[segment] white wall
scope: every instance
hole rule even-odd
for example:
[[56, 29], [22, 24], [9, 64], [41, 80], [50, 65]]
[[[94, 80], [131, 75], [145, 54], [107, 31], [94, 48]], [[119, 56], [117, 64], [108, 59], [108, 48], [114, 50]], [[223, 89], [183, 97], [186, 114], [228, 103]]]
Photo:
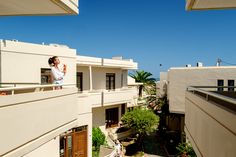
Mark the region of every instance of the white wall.
[[45, 45], [27, 43], [21, 42], [6, 41], [1, 43], [1, 82], [6, 83], [10, 82], [11, 83], [41, 83], [41, 68], [51, 68], [48, 64], [48, 59], [53, 56], [58, 56], [62, 64], [67, 64], [67, 73], [64, 80], [64, 84], [75, 84], [76, 79], [75, 75], [76, 69], [76, 50], [68, 48], [62, 47], [57, 47]]
[[[115, 73], [115, 86], [116, 88], [127, 87], [127, 70], [123, 70], [119, 68], [114, 68], [96, 67], [92, 67], [92, 77], [93, 89], [96, 90], [102, 90], [106, 89], [106, 73]], [[84, 91], [89, 90], [89, 67], [87, 66], [81, 66], [77, 65], [77, 72], [82, 72], [83, 74], [83, 89]], [[123, 77], [123, 83], [121, 82], [122, 78], [120, 77]]]
[[165, 95], [166, 93], [167, 95], [167, 91], [168, 77], [168, 73], [166, 72], [160, 72], [160, 81], [156, 84], [157, 86], [157, 97], [161, 97]]
[[115, 73], [115, 88], [121, 88], [121, 74], [122, 70], [121, 69], [117, 69], [105, 68], [94, 67], [92, 68], [93, 76], [93, 89], [97, 90], [100, 89], [106, 89], [106, 73]]
[[188, 86], [217, 86], [217, 80], [219, 79], [223, 79], [226, 87], [228, 84], [227, 80], [233, 79], [236, 83], [236, 67], [193, 67], [191, 68], [171, 68], [168, 73], [168, 92], [169, 106], [170, 112], [177, 113], [184, 113], [185, 111], [185, 92]]
[[[39, 141], [38, 144], [42, 144], [41, 142], [49, 138], [53, 135], [58, 135], [63, 132], [69, 129], [68, 126], [71, 127], [70, 123], [76, 121], [77, 114], [76, 93], [76, 88], [70, 88], [66, 89], [52, 91], [36, 92], [21, 94], [11, 95], [7, 95], [3, 97], [0, 97], [0, 122], [2, 130], [1, 129], [0, 139], [5, 142], [0, 148], [0, 155], [4, 154], [30, 142], [35, 142]], [[19, 154], [24, 153], [19, 148]], [[26, 146], [27, 151], [30, 151], [31, 147], [29, 144], [30, 150]], [[31, 146], [37, 147], [37, 145], [35, 144]], [[74, 123], [72, 127], [75, 127]]]
[[232, 112], [217, 104], [210, 101], [207, 101], [201, 97], [188, 92], [186, 94], [186, 102], [185, 125], [185, 130], [187, 138], [189, 139], [195, 151], [199, 157], [234, 157], [236, 153], [236, 134], [235, 136], [236, 128], [235, 124], [236, 120], [236, 115]]
[[59, 157], [59, 148], [60, 148], [59, 144], [59, 140], [60, 140], [59, 136], [56, 137], [48, 142], [44, 144], [38, 148], [27, 154], [22, 157]]
[[83, 74], [83, 91], [87, 91], [90, 89], [89, 85], [90, 87], [89, 78], [89, 67], [87, 66], [78, 66], [77, 64], [77, 72], [82, 72]]

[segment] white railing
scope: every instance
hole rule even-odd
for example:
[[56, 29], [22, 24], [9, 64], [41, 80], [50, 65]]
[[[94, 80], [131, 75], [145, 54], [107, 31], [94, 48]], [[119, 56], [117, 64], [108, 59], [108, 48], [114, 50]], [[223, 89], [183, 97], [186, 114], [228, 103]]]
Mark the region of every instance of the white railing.
[[[42, 91], [44, 91], [44, 89], [48, 88], [52, 88], [50, 89], [53, 90], [58, 89], [55, 87], [67, 87], [65, 88], [70, 87], [75, 87], [75, 84], [67, 84], [59, 85], [55, 84], [43, 85], [36, 85], [30, 86], [30, 85], [26, 83], [25, 85], [28, 85], [26, 86], [16, 87], [16, 84], [12, 83], [13, 85], [13, 87], [3, 87], [1, 88], [0, 86], [0, 95], [9, 95], [10, 92], [10, 95], [14, 95], [15, 93], [15, 91], [28, 90], [32, 89], [31, 90], [35, 89], [34, 90], [33, 92]], [[24, 83], [20, 84], [23, 85], [23, 84]]]
[[[193, 94], [197, 94], [202, 96], [203, 97], [208, 101], [210, 101], [214, 99], [225, 102], [223, 106], [226, 107], [227, 107], [236, 111], [236, 99], [234, 98], [230, 98], [232, 97], [222, 95], [222, 94], [210, 91], [202, 90], [205, 89], [209, 89], [207, 90], [211, 89], [226, 88], [233, 88], [235, 89], [236, 87], [234, 86], [191, 86], [187, 88], [187, 89], [188, 92], [192, 92]], [[226, 91], [221, 91], [224, 92], [228, 92]]]

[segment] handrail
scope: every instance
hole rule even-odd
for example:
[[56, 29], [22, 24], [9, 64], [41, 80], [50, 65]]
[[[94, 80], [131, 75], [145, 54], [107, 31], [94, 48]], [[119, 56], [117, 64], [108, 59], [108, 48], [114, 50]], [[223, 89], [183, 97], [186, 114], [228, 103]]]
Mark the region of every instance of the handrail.
[[[220, 88], [218, 87], [225, 88], [229, 88], [229, 86], [193, 86], [189, 86], [188, 88], [187, 86], [187, 91], [191, 92], [192, 91], [194, 92], [195, 91], [205, 94], [206, 94], [207, 98], [210, 96], [214, 97], [229, 103], [236, 105], [236, 99], [221, 95], [221, 94], [214, 93], [200, 89], [197, 88]], [[231, 87], [233, 88], [233, 86], [230, 86]]]
[[6, 92], [11, 91], [12, 96], [14, 93], [14, 91], [19, 90], [35, 89], [39, 88], [40, 89], [53, 87], [53, 91], [54, 89], [54, 87], [69, 86], [75, 86], [75, 84], [65, 84], [61, 85], [55, 84], [51, 84], [47, 85], [36, 85], [32, 86], [18, 87], [12, 87], [0, 88], [0, 92]]
[[190, 86], [188, 87], [195, 88], [236, 88], [236, 86]]
[[1, 82], [0, 85], [3, 84], [4, 85], [5, 84], [9, 85], [7, 84], [14, 84], [27, 85], [34, 85], [39, 84], [41, 83], [37, 83], [33, 82], [35, 83], [31, 82], [33, 83], [27, 82], [28, 83], [18, 82]]

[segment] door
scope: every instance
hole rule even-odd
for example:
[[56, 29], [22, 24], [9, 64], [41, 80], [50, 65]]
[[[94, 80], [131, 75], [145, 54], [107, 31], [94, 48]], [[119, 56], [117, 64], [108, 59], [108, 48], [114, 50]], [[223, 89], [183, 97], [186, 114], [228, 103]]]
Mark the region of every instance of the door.
[[119, 120], [119, 108], [112, 108], [110, 109], [106, 109], [106, 128], [109, 128], [118, 126]]
[[81, 127], [75, 128], [69, 131], [71, 132], [66, 134], [62, 136], [61, 135], [60, 142], [60, 157], [87, 157], [87, 127], [85, 126]]
[[74, 156], [72, 157], [86, 157], [87, 155], [87, 130], [82, 130], [84, 131], [74, 132], [73, 137], [73, 149], [74, 147], [73, 152]]

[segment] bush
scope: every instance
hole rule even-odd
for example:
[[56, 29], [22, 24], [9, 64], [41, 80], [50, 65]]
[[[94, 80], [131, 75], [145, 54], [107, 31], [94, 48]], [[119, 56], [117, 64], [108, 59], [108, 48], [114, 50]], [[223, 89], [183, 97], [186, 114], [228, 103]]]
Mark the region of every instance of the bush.
[[95, 149], [95, 150], [99, 150], [101, 144], [102, 145], [103, 145], [105, 141], [105, 136], [101, 130], [101, 129], [97, 127], [93, 127], [92, 132], [92, 144]]
[[159, 122], [159, 117], [156, 115], [150, 110], [145, 109], [141, 109], [137, 108], [129, 112], [127, 112], [122, 116], [121, 120], [125, 126], [126, 125], [129, 128], [134, 129], [138, 134], [137, 142], [139, 149], [142, 146], [144, 137], [149, 133], [153, 131], [158, 128], [157, 127]]
[[127, 112], [122, 116], [121, 121], [129, 128], [131, 128], [135, 130], [140, 134], [146, 134], [153, 131], [157, 128], [159, 120], [159, 117], [152, 112], [151, 110], [143, 109], [134, 109], [133, 111]]
[[179, 151], [179, 155], [177, 156], [186, 157], [197, 157], [197, 156], [194, 151], [194, 150], [189, 142], [185, 143], [181, 143], [175, 148]]

